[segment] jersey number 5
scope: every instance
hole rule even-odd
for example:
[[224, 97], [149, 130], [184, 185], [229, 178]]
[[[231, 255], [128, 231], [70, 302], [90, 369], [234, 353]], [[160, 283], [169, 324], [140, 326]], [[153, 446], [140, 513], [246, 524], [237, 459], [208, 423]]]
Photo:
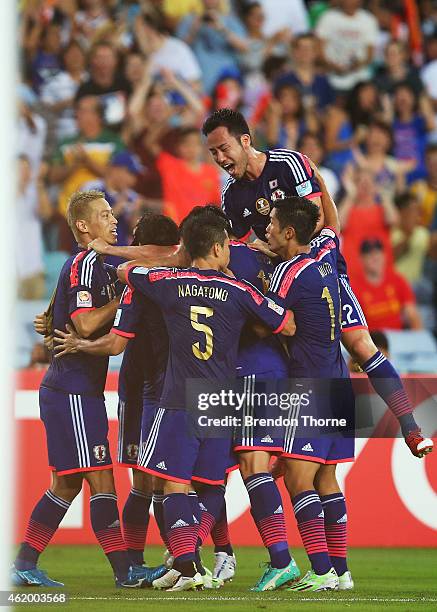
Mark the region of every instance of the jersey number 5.
[[201, 360], [207, 360], [212, 356], [213, 348], [213, 332], [210, 326], [203, 323], [200, 323], [198, 319], [199, 315], [203, 315], [207, 318], [213, 316], [213, 309], [208, 307], [196, 306], [190, 306], [190, 319], [193, 329], [204, 334], [205, 334], [205, 349], [203, 352], [200, 348], [200, 342], [196, 342], [192, 344], [192, 350], [195, 357]]

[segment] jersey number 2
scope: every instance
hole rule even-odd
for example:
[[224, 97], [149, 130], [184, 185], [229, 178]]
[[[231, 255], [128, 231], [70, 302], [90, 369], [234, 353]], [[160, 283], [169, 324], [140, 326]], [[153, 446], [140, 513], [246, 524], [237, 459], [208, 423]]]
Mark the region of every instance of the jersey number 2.
[[190, 306], [190, 319], [193, 329], [204, 334], [205, 334], [205, 349], [203, 352], [200, 347], [200, 342], [196, 342], [192, 344], [192, 350], [195, 357], [201, 360], [207, 361], [212, 356], [213, 348], [213, 332], [210, 326], [203, 323], [200, 323], [198, 319], [199, 315], [203, 315], [207, 318], [213, 316], [213, 309], [208, 307], [196, 306]]

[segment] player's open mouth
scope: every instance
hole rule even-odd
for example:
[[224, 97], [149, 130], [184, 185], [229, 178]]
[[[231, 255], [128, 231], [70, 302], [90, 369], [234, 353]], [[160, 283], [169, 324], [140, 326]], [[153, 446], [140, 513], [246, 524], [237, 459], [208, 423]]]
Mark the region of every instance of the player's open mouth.
[[112, 232], [111, 233], [116, 237], [117, 237], [117, 231], [118, 230], [114, 229], [110, 231]]
[[223, 169], [227, 172], [232, 176], [234, 174], [235, 170], [235, 165], [231, 163], [229, 163], [223, 165]]

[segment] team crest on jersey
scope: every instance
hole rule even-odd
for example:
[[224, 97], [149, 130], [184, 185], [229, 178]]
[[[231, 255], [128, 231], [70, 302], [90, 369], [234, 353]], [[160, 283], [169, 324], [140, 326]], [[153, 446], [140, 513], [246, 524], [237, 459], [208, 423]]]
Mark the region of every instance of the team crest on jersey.
[[274, 202], [281, 200], [285, 198], [285, 192], [280, 189], [276, 189], [271, 195], [271, 200]]
[[91, 307], [92, 305], [92, 297], [90, 292], [86, 291], [79, 291], [77, 294], [77, 307]]
[[97, 445], [93, 447], [93, 453], [98, 463], [103, 463], [106, 457], [106, 449], [105, 445]]
[[296, 186], [296, 189], [297, 193], [300, 197], [304, 197], [312, 192], [312, 188], [311, 181], [308, 180]]
[[256, 211], [263, 215], [268, 215], [270, 212], [270, 204], [267, 199], [263, 198], [259, 198], [256, 202]]
[[132, 460], [136, 460], [138, 457], [139, 448], [137, 444], [128, 444], [126, 449], [127, 451], [128, 458]]

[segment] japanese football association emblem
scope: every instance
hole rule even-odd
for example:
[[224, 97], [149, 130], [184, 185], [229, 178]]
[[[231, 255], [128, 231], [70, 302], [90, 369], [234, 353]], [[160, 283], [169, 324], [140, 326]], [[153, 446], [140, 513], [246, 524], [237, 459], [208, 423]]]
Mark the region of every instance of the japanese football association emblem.
[[106, 449], [105, 445], [97, 445], [93, 447], [93, 453], [98, 463], [102, 463], [105, 460], [106, 456]]

